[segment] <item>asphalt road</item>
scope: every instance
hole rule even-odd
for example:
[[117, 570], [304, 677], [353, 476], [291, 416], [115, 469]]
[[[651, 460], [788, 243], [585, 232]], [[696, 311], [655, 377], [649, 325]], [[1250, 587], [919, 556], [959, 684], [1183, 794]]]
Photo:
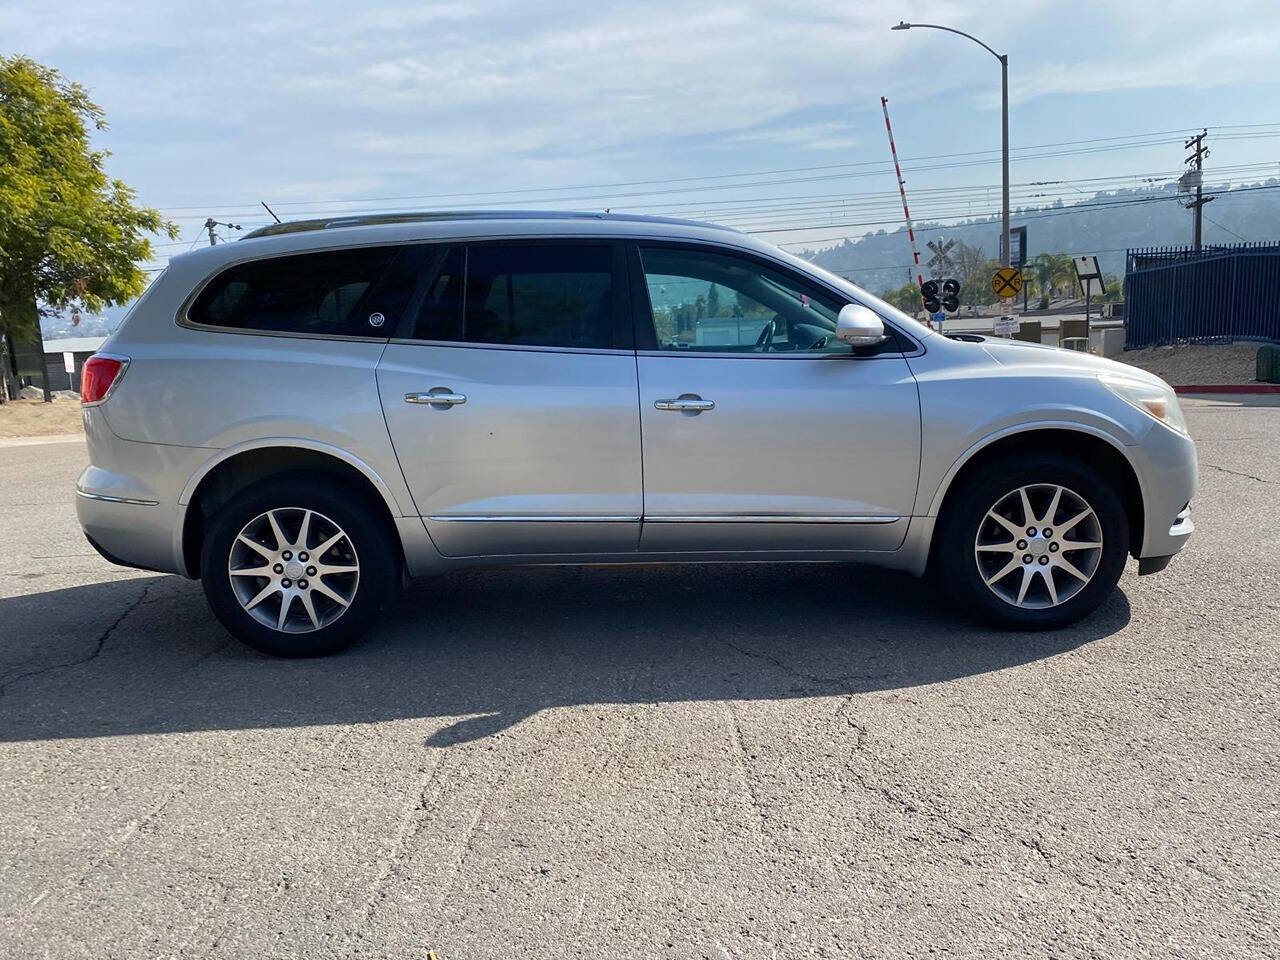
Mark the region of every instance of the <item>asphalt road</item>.
[[480, 571], [413, 585], [366, 643], [332, 660], [273, 662], [227, 640], [192, 582], [113, 568], [92, 554], [76, 527], [69, 490], [86, 454], [81, 443], [0, 447], [0, 954], [6, 958], [215, 957], [510, 957], [1274, 957], [1280, 937], [1280, 407], [1187, 403], [1204, 467], [1192, 545], [1163, 575], [1138, 579], [1132, 565], [1104, 608], [1078, 627], [1043, 636], [998, 633], [965, 623], [906, 575], [842, 565]]

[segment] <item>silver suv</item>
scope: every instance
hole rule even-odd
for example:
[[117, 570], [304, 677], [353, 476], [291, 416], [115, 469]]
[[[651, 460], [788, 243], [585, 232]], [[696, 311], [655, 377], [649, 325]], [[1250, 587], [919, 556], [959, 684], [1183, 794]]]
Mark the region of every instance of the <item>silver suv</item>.
[[281, 223], [229, 243], [174, 258], [84, 372], [84, 413], [91, 462], [77, 482], [78, 515], [89, 540], [109, 561], [201, 579], [212, 610], [233, 634], [262, 651], [294, 657], [336, 651], [365, 632], [403, 579], [473, 564], [854, 560], [935, 576], [961, 608], [1016, 628], [1056, 628], [1090, 613], [1112, 590], [1130, 554], [1143, 574], [1161, 570], [1189, 538], [1197, 458], [1172, 390], [1154, 375], [1085, 354], [978, 336], [943, 337], [842, 279], [739, 232], [706, 224], [637, 216], [501, 212], [449, 213]]

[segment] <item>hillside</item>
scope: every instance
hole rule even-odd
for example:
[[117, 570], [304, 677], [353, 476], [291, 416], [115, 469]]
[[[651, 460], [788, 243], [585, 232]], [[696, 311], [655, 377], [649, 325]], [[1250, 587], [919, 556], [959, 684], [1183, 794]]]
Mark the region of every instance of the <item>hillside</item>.
[[[1019, 208], [1012, 213], [1011, 224], [1026, 225], [1028, 258], [1044, 252], [1097, 255], [1105, 273], [1124, 274], [1126, 248], [1189, 244], [1192, 239], [1192, 214], [1177, 201], [1175, 187], [1145, 191], [1131, 190], [1095, 194], [1074, 204]], [[824, 249], [798, 251], [800, 255], [877, 293], [901, 287], [909, 278], [911, 258], [905, 227], [892, 232], [882, 231]], [[1203, 239], [1206, 244], [1228, 244], [1249, 241], [1280, 240], [1280, 188], [1280, 178], [1261, 183], [1230, 185], [1238, 192], [1220, 195], [1205, 207]], [[942, 225], [935, 223], [916, 224], [916, 235], [922, 251], [922, 263], [927, 259], [924, 242], [942, 237], [981, 247], [989, 258], [999, 255], [1000, 221], [997, 217]], [[1205, 188], [1207, 193], [1228, 189], [1226, 184]]]

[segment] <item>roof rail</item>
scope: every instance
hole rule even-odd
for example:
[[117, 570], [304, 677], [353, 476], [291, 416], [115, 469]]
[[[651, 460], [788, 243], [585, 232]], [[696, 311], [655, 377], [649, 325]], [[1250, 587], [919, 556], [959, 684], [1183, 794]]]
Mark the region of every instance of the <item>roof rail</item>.
[[244, 235], [241, 240], [285, 234], [350, 227], [410, 223], [491, 220], [591, 220], [611, 222], [633, 222], [693, 226], [737, 232], [734, 228], [700, 221], [647, 215], [605, 212], [534, 210], [468, 210], [414, 211], [343, 215], [324, 218], [282, 222], [261, 227]]

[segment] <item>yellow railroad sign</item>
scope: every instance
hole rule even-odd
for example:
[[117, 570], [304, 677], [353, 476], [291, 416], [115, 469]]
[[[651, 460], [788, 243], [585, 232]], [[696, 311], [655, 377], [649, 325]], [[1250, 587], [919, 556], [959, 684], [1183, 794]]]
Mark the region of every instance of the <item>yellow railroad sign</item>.
[[1001, 267], [994, 272], [992, 279], [992, 289], [997, 296], [1002, 299], [1012, 299], [1022, 290], [1023, 280], [1021, 273], [1014, 267]]

